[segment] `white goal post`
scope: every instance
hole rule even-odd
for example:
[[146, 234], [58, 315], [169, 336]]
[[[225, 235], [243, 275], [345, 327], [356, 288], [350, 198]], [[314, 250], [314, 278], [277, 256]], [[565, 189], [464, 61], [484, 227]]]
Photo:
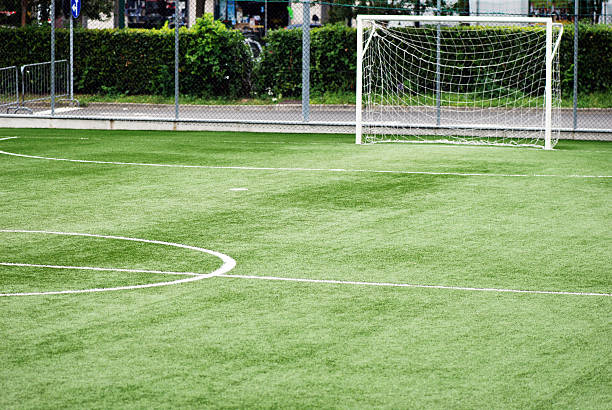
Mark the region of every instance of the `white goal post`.
[[433, 142], [525, 146], [534, 146], [552, 149], [558, 140], [561, 96], [559, 65], [559, 47], [563, 31], [563, 25], [553, 23], [552, 18], [508, 17], [358, 15], [357, 21], [356, 136], [356, 144], [383, 142]]

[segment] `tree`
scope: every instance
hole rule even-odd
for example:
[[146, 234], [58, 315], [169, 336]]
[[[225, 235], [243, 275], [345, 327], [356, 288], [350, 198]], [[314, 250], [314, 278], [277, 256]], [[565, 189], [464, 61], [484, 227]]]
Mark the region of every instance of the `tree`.
[[470, 14], [469, 0], [458, 0], [451, 8], [452, 12], [461, 16], [469, 16]]

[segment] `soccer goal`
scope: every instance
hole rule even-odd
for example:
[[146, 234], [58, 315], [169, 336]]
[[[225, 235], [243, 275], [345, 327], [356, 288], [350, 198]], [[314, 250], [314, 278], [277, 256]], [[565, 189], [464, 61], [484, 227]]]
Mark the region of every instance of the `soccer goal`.
[[558, 140], [560, 107], [559, 46], [563, 31], [562, 24], [554, 24], [550, 18], [441, 16], [393, 16], [359, 15], [357, 20], [356, 144], [382, 142], [436, 142], [474, 144], [536, 146], [551, 150]]

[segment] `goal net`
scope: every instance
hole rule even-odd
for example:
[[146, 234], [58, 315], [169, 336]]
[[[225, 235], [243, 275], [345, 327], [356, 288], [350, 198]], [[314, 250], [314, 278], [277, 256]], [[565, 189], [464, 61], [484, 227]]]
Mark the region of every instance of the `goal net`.
[[559, 44], [563, 31], [562, 24], [553, 24], [551, 18], [473, 17], [443, 16], [377, 16], [359, 15], [357, 21], [357, 143], [394, 142], [434, 142], [503, 145], [536, 146], [551, 149], [558, 140], [558, 119], [560, 112]]

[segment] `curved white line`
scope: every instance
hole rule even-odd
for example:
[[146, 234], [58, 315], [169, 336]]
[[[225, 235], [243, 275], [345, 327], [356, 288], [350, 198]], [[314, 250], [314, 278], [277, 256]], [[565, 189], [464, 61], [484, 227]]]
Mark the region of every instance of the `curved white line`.
[[118, 236], [63, 232], [35, 230], [16, 230], [0, 229], [0, 232], [9, 233], [33, 233], [57, 235], [87, 237], [122, 240], [163, 245], [187, 249], [209, 254], [219, 258], [223, 261], [222, 266], [211, 273], [203, 274], [195, 274], [188, 278], [172, 281], [161, 282], [146, 284], [105, 288], [83, 289], [43, 292], [5, 293], [0, 293], [0, 297], [5, 296], [27, 296], [50, 295], [85, 293], [100, 292], [122, 290], [139, 289], [164, 286], [190, 282], [225, 274], [235, 267], [236, 261], [227, 255], [219, 252], [193, 246], [170, 242]]
[[606, 293], [581, 292], [559, 291], [525, 290], [497, 288], [486, 288], [466, 287], [435, 285], [428, 285], [408, 284], [396, 283], [374, 282], [350, 281], [329, 280], [317, 279], [289, 278], [266, 276], [221, 274], [216, 276], [226, 278], [254, 279], [258, 280], [281, 281], [299, 282], [306, 283], [316, 283], [371, 286], [392, 287], [423, 288], [468, 291], [493, 292], [510, 293], [542, 294], [551, 295], [564, 295], [587, 296], [599, 296], [612, 297], [612, 294]]
[[25, 267], [60, 269], [75, 270], [86, 270], [108, 272], [117, 272], [140, 273], [159, 274], [180, 275], [195, 276], [204, 275], [200, 273], [184, 272], [163, 271], [153, 270], [130, 269], [118, 268], [105, 268], [99, 267], [77, 266], [50, 265], [42, 264], [16, 263], [6, 262], [0, 262], [0, 265], [4, 266]]
[[45, 265], [1, 262], [0, 265], [9, 266], [24, 266], [63, 269], [71, 269], [107, 271], [152, 273], [182, 275], [191, 275], [192, 277], [180, 280], [139, 285], [116, 287], [42, 292], [10, 293], [0, 294], [0, 296], [28, 296], [51, 295], [98, 292], [148, 288], [183, 283], [214, 277], [276, 281], [312, 283], [390, 287], [419, 288], [506, 293], [557, 295], [594, 296], [612, 297], [612, 293], [530, 290], [495, 288], [462, 287], [458, 286], [431, 285], [379, 282], [348, 281], [317, 279], [295, 278], [247, 275], [227, 275], [229, 271], [235, 267], [236, 263], [233, 258], [218, 252], [192, 246], [175, 243], [117, 236], [46, 231], [16, 230], [0, 230], [0, 232], [15, 233], [36, 233], [91, 237], [124, 240], [165, 245], [194, 250], [211, 254], [222, 259], [224, 263], [220, 268], [208, 274], [185, 272], [177, 272], [130, 269]]
[[413, 171], [391, 170], [351, 169], [333, 168], [335, 169], [321, 168], [279, 167], [228, 166], [185, 165], [181, 164], [163, 164], [107, 161], [70, 159], [39, 156], [14, 153], [0, 150], [0, 154], [5, 155], [26, 158], [68, 162], [113, 165], [136, 166], [179, 168], [210, 169], [241, 170], [264, 171], [294, 171], [317, 172], [331, 172], [364, 173], [401, 174], [420, 175], [458, 176], [467, 177], [473, 176], [482, 177], [545, 177], [568, 178], [612, 178], [612, 175], [566, 175], [544, 174], [498, 174], [476, 173], [444, 172]]

